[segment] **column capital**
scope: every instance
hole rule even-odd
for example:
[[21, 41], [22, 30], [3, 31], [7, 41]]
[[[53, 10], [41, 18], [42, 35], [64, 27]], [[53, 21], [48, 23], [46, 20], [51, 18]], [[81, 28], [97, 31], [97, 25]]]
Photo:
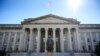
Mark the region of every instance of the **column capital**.
[[63, 30], [65, 28], [60, 28], [60, 30]]
[[39, 30], [42, 28], [37, 28]]
[[22, 28], [24, 30], [27, 28]]
[[51, 28], [54, 30], [56, 30], [56, 28]]
[[33, 28], [28, 28], [31, 30], [33, 30]]
[[48, 30], [48, 28], [45, 28], [45, 30]]
[[71, 30], [71, 27], [68, 27], [68, 30]]

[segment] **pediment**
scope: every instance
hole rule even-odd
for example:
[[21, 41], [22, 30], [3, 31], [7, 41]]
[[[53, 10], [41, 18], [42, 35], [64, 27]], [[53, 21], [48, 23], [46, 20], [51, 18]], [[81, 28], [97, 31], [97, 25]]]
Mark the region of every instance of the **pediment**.
[[54, 15], [50, 15], [52, 14], [48, 15], [47, 15], [36, 18], [32, 19], [34, 18], [30, 18], [23, 21], [22, 24], [37, 24], [41, 23], [39, 24], [46, 23], [51, 23], [49, 24], [56, 23], [63, 23], [70, 24], [74, 24], [78, 23], [76, 24], [80, 23], [76, 20], [71, 18], [66, 18]]

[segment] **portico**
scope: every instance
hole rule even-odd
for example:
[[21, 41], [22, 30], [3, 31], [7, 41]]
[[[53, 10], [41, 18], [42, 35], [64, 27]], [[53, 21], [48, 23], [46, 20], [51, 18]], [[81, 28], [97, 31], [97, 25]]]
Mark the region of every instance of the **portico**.
[[[74, 35], [76, 35], [77, 38], [77, 36], [76, 33], [77, 34], [76, 30], [77, 32], [76, 28], [71, 28], [67, 27], [69, 28], [65, 27], [67, 28], [26, 28], [22, 31], [25, 31], [22, 33], [26, 35], [22, 38], [26, 40], [27, 41], [23, 41], [25, 42], [25, 44], [21, 46], [23, 46], [21, 49], [24, 47], [25, 47], [24, 50], [28, 51], [32, 51], [41, 52], [39, 51], [44, 52], [46, 52], [46, 42], [49, 35], [53, 37], [52, 38], [54, 41], [54, 52], [58, 52], [71, 51], [73, 50], [72, 44], [72, 40], [75, 36], [72, 37], [72, 33], [75, 29], [75, 34]], [[36, 35], [36, 36], [33, 35], [37, 34]], [[57, 50], [58, 49], [60, 50]]]
[[48, 36], [51, 36], [54, 42], [54, 47], [53, 45], [54, 50], [52, 51], [56, 52], [60, 52], [75, 51], [79, 51], [81, 50], [80, 47], [79, 37], [78, 37], [79, 35], [77, 34], [78, 30], [78, 26], [79, 22], [77, 21], [75, 21], [71, 19], [66, 19], [59, 17], [51, 15], [47, 15], [47, 16], [40, 17], [40, 19], [36, 20], [35, 19], [33, 20], [30, 19], [29, 21], [27, 20], [23, 22], [22, 21], [23, 29], [23, 37], [21, 39], [19, 47], [19, 51], [27, 51], [42, 52], [47, 52], [46, 47], [47, 47], [46, 44]]

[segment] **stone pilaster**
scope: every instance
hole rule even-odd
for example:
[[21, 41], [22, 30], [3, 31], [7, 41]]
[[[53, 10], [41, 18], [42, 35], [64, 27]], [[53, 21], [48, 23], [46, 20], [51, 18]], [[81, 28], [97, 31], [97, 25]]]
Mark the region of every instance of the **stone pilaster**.
[[[93, 39], [92, 33], [90, 31], [90, 35], [91, 43], [92, 51], [96, 51], [95, 50]], [[95, 38], [96, 38], [96, 37], [95, 36]]]
[[25, 50], [23, 43], [24, 45], [24, 41], [25, 33], [25, 29], [23, 27], [22, 32], [20, 39], [19, 47], [19, 51], [24, 51], [24, 48]]
[[15, 51], [15, 47], [17, 46], [15, 46], [16, 42], [16, 38], [17, 34], [16, 32], [14, 38], [13, 46], [12, 50]]
[[10, 50], [9, 49], [10, 40], [11, 32], [9, 32], [8, 40], [7, 44], [7, 48], [6, 51]]
[[88, 51], [88, 47], [87, 38], [86, 33], [84, 33], [85, 43], [86, 51]]
[[2, 42], [1, 46], [3, 50], [4, 41], [5, 37], [5, 33], [4, 31]]

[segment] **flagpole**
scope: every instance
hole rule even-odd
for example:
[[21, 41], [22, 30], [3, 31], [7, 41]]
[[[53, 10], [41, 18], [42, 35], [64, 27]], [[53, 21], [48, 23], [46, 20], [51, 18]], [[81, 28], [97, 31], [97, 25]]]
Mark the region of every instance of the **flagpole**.
[[49, 10], [50, 15], [52, 12], [52, 2], [53, 1], [49, 0], [48, 4]]

